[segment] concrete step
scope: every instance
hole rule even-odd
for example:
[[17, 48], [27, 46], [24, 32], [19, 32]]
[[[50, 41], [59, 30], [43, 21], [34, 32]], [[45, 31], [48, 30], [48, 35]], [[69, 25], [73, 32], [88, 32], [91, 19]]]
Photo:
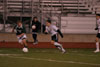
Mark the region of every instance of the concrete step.
[[49, 13], [56, 14], [60, 14], [62, 12], [60, 11], [50, 11], [52, 12], [48, 11], [41, 11], [44, 13]]
[[63, 7], [61, 6], [68, 7], [79, 7], [77, 6], [81, 7], [85, 7], [85, 5], [83, 4], [78, 4], [80, 5], [76, 4], [41, 4], [41, 6], [48, 6], [59, 7]]
[[[9, 8], [14, 9], [18, 8], [16, 9], [20, 8], [18, 9], [24, 8], [22, 6], [9, 6], [6, 8], [10, 9]], [[24, 6], [25, 9], [26, 8], [32, 8], [29, 6]]]
[[30, 13], [26, 13], [22, 14], [21, 12], [10, 12], [12, 13], [8, 13], [7, 16], [18, 17], [22, 16], [25, 17], [31, 17], [33, 15]]
[[89, 10], [89, 8], [87, 7], [64, 7], [64, 9], [69, 10], [67, 9], [74, 10], [79, 10], [77, 9], [82, 10]]
[[[78, 5], [78, 1], [62, 1], [63, 4], [76, 4], [77, 3]], [[61, 1], [43, 1], [40, 3], [61, 3]], [[81, 3], [83, 3], [83, 1], [79, 1], [79, 5]]]
[[79, 13], [86, 14], [91, 14], [93, 12], [91, 11], [87, 10], [89, 11], [79, 11]]

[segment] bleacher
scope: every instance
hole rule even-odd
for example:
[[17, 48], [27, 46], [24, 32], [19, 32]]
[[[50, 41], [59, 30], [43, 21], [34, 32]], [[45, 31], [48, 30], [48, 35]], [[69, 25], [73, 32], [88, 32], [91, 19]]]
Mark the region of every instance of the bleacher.
[[[49, 18], [53, 20], [53, 22], [55, 22], [54, 24], [58, 25], [58, 26], [62, 24], [63, 25], [67, 23], [70, 24], [71, 23], [74, 21], [69, 22], [71, 21], [69, 19], [65, 20], [62, 18], [70, 18], [71, 16], [71, 19], [74, 19], [74, 17], [78, 17], [76, 19], [79, 17], [80, 17], [79, 22], [77, 21], [75, 22], [78, 22], [78, 24], [80, 23], [81, 26], [83, 22], [81, 21], [84, 21], [80, 19], [84, 17], [84, 16], [90, 18], [85, 22], [91, 22], [93, 23], [91, 28], [91, 31], [94, 27], [95, 25], [94, 21], [95, 23], [95, 15], [96, 13], [100, 13], [100, 0], [0, 0], [0, 14], [5, 15], [8, 17], [28, 17], [37, 16], [42, 17], [41, 23], [42, 21], [42, 23], [45, 22], [46, 19]], [[70, 26], [72, 28], [73, 24], [71, 25], [72, 26], [68, 25], [68, 27], [60, 26], [64, 32], [67, 31], [67, 32], [67, 34], [69, 30], [69, 33], [73, 33], [69, 27]], [[76, 23], [76, 27], [74, 28], [73, 29], [75, 29], [76, 28], [76, 30], [80, 28], [80, 31], [82, 26], [78, 27], [77, 26], [77, 23]], [[85, 32], [86, 30], [86, 29], [90, 29], [90, 27], [88, 27], [85, 29], [84, 27]], [[88, 24], [89, 23], [84, 23], [84, 26]], [[91, 21], [87, 21], [90, 20], [93, 19], [93, 22]], [[95, 31], [92, 31], [88, 33], [92, 33]], [[5, 12], [6, 12], [6, 14], [2, 14]], [[65, 29], [66, 27], [68, 29], [66, 30]], [[82, 31], [81, 33], [83, 33]], [[91, 18], [92, 17], [94, 18]], [[62, 28], [63, 27], [65, 28]]]
[[98, 0], [95, 2], [94, 2], [93, 6], [94, 4], [93, 8], [95, 12], [100, 13], [100, 0]]
[[27, 16], [31, 16], [31, 12], [32, 14], [31, 9], [31, 3], [30, 5], [31, 1], [32, 0], [25, 0], [24, 2], [21, 0], [8, 0], [7, 3], [7, 8], [8, 16], [21, 16], [22, 15]]
[[54, 12], [55, 10], [55, 13], [60, 13], [61, 12], [65, 14], [65, 13], [69, 14], [67, 13], [77, 13], [82, 14], [80, 13], [87, 14], [91, 14], [92, 12], [91, 8], [88, 7], [88, 4], [85, 4], [85, 0], [60, 0], [62, 1], [58, 0], [43, 0], [41, 5], [45, 6], [44, 7], [44, 9], [43, 7], [44, 11], [46, 11], [50, 10]]
[[[38, 7], [38, 5], [37, 6], [35, 2], [38, 0], [35, 1], [35, 0], [32, 1], [32, 0], [5, 0], [4, 2], [0, 2], [0, 12], [6, 11], [7, 14], [7, 16], [16, 16], [17, 17], [17, 16], [28, 16], [28, 17], [31, 17], [32, 16], [32, 12], [34, 13], [35, 12], [36, 13], [37, 12], [37, 7]], [[4, 7], [2, 6], [1, 5], [5, 4], [5, 9], [3, 9]], [[33, 6], [33, 9], [32, 9], [32, 6]], [[32, 4], [33, 3], [33, 5]], [[34, 10], [32, 11], [32, 10]], [[2, 9], [1, 9], [2, 8]]]
[[[27, 16], [32, 16], [30, 15], [34, 14], [40, 10], [41, 12], [45, 13], [49, 13], [51, 12], [52, 14], [59, 13], [57, 14], [62, 13], [62, 15], [66, 15], [71, 14], [75, 15], [76, 14], [80, 15], [80, 14], [84, 15], [91, 14], [95, 14], [95, 12], [99, 12], [100, 11], [100, 7], [99, 4], [100, 6], [100, 1], [98, 0], [39, 0], [41, 1], [37, 0], [32, 0], [34, 1], [30, 0], [5, 0], [6, 2], [6, 7], [7, 15], [10, 16], [21, 16], [19, 15]], [[1, 0], [0, 3], [0, 12], [1, 12], [5, 11], [3, 9], [3, 0]]]
[[3, 0], [0, 0], [0, 13], [3, 13]]

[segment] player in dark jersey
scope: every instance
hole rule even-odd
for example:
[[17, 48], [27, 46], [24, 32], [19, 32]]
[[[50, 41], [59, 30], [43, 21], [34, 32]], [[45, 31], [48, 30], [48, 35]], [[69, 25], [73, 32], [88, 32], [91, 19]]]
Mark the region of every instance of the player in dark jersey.
[[61, 49], [62, 53], [65, 53], [66, 51], [60, 43], [58, 43], [58, 39], [57, 34], [61, 34], [60, 35], [63, 39], [63, 34], [61, 32], [56, 26], [51, 24], [51, 20], [47, 20], [46, 25], [46, 29], [45, 34], [48, 33], [52, 34], [51, 35], [51, 44], [55, 44], [53, 45], [56, 46], [60, 51]]
[[32, 36], [34, 40], [33, 44], [35, 45], [38, 44], [37, 33], [38, 33], [41, 26], [41, 24], [38, 20], [37, 17], [34, 17], [32, 23]]
[[100, 34], [100, 14], [98, 14], [96, 15], [97, 21], [97, 27], [94, 29], [99, 31], [98, 32], [96, 38], [96, 50], [94, 51], [95, 53], [100, 52], [99, 44]]
[[24, 49], [25, 47], [28, 51], [28, 48], [26, 40], [27, 38], [25, 33], [26, 33], [25, 27], [23, 25], [21, 21], [18, 21], [16, 26], [13, 28], [12, 32], [16, 31], [16, 35], [20, 44], [24, 45]]

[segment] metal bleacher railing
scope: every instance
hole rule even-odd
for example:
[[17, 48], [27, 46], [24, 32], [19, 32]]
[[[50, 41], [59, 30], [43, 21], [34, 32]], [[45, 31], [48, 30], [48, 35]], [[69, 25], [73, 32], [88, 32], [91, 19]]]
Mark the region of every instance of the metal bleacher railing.
[[[61, 28], [61, 16], [95, 16], [95, 14], [100, 12], [100, 0], [0, 0], [0, 17], [1, 17], [0, 21], [3, 20], [3, 22], [0, 22], [0, 32], [10, 32], [11, 30], [10, 26], [11, 27], [13, 27], [15, 23], [16, 20], [20, 20], [23, 21], [23, 18], [27, 18], [27, 17], [31, 19], [26, 20], [28, 19], [26, 19], [24, 22], [26, 25], [28, 29], [27, 28], [28, 32], [30, 32], [30, 28], [28, 28], [29, 26], [31, 24], [32, 18], [35, 16], [37, 16], [41, 22], [41, 24], [46, 24], [43, 22], [46, 22], [44, 21], [48, 19], [48, 18], [53, 20], [53, 22], [57, 22], [53, 24], [55, 24]], [[13, 18], [15, 19], [10, 19], [8, 18]], [[15, 16], [17, 19], [14, 18]], [[30, 23], [30, 24], [28, 24], [26, 23]]]

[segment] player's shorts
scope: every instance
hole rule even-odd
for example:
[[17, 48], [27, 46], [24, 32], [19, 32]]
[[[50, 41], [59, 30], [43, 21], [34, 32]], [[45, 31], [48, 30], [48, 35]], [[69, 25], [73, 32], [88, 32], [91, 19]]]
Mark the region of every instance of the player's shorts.
[[55, 35], [52, 36], [51, 39], [52, 40], [56, 42], [58, 42], [58, 38], [56, 33]]
[[27, 39], [27, 37], [28, 36], [24, 35], [21, 37], [16, 37], [18, 38], [18, 42], [21, 43], [22, 43], [22, 42], [23, 39]]
[[99, 32], [96, 36], [96, 37], [100, 38], [100, 34]]

